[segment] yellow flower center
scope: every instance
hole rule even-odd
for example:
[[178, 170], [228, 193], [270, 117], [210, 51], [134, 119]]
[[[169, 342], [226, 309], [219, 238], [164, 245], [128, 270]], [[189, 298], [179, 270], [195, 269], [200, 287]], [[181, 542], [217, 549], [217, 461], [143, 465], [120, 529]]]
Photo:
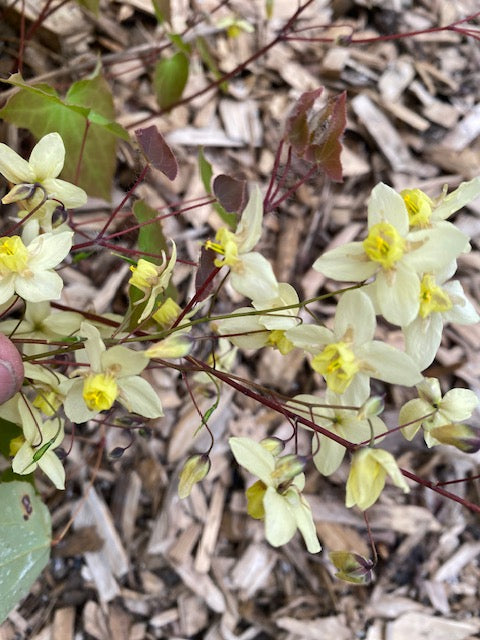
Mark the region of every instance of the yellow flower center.
[[225, 228], [221, 228], [217, 231], [216, 238], [216, 242], [207, 241], [204, 246], [208, 249], [210, 249], [223, 256], [222, 260], [217, 258], [214, 262], [215, 266], [220, 267], [225, 266], [234, 267], [239, 262], [238, 255], [238, 247], [235, 236], [232, 232]]
[[413, 227], [427, 228], [430, 223], [430, 219], [432, 212], [432, 201], [424, 192], [419, 189], [406, 189], [400, 193], [405, 203], [408, 213], [410, 226]]
[[158, 268], [152, 263], [143, 259], [139, 259], [136, 267], [132, 265], [130, 268], [133, 274], [129, 281], [129, 283], [146, 293], [150, 292], [151, 288], [158, 282]]
[[118, 396], [118, 386], [115, 377], [110, 374], [102, 373], [97, 374], [91, 374], [85, 379], [83, 389], [83, 398], [87, 406], [91, 410], [103, 411], [110, 409]]
[[282, 330], [272, 330], [269, 335], [268, 341], [268, 345], [278, 349], [282, 355], [288, 354], [294, 347], [293, 343], [285, 337], [285, 332]]
[[249, 515], [255, 519], [260, 519], [264, 518], [265, 514], [263, 503], [263, 499], [267, 488], [265, 484], [260, 480], [258, 480], [246, 490], [247, 506], [247, 511]]
[[325, 347], [322, 352], [314, 357], [311, 364], [312, 368], [323, 375], [327, 383], [328, 388], [334, 392], [340, 394], [344, 392], [350, 384], [360, 368], [359, 364], [350, 346], [345, 342], [339, 342], [330, 344]]
[[421, 283], [420, 298], [420, 308], [419, 313], [420, 317], [425, 318], [430, 314], [434, 312], [438, 312], [443, 313], [449, 310], [453, 307], [453, 303], [448, 295], [440, 286], [436, 285], [434, 276], [429, 274], [425, 274], [422, 279]]
[[27, 249], [19, 236], [13, 236], [0, 238], [0, 272], [3, 276], [10, 272], [21, 273], [27, 269], [29, 255]]
[[405, 246], [405, 241], [392, 224], [382, 222], [375, 225], [371, 228], [367, 237], [363, 242], [363, 246], [366, 254], [372, 261], [377, 262], [385, 269], [390, 269], [403, 257]]

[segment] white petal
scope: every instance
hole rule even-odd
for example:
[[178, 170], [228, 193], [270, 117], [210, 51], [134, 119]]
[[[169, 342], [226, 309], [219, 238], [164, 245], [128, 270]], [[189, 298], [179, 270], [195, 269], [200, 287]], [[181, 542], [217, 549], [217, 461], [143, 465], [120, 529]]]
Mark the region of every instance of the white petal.
[[335, 315], [335, 336], [340, 339], [349, 328], [353, 329], [355, 344], [360, 344], [373, 339], [376, 326], [376, 321], [374, 308], [372, 303], [366, 294], [359, 290], [345, 292], [340, 298]]
[[325, 327], [321, 327], [317, 325], [310, 325], [302, 324], [286, 331], [285, 335], [296, 347], [301, 348], [311, 353], [317, 353], [326, 345], [335, 341], [335, 337], [332, 331]]
[[64, 402], [64, 408], [66, 416], [73, 422], [82, 423], [98, 415], [98, 411], [88, 409], [83, 398], [83, 379], [79, 379], [73, 383], [68, 393]]
[[410, 265], [418, 274], [425, 273], [435, 273], [449, 265], [465, 250], [465, 246], [468, 239], [463, 232], [450, 223], [443, 223], [444, 226], [425, 230], [414, 231], [408, 234], [408, 241], [422, 246], [404, 255], [404, 261]]
[[263, 504], [265, 512], [265, 532], [267, 541], [274, 547], [280, 546], [289, 542], [295, 533], [297, 526], [296, 519], [289, 506], [286, 498], [278, 494], [273, 487], [268, 487], [264, 495]]
[[29, 163], [39, 183], [48, 178], [55, 178], [63, 168], [65, 155], [65, 149], [63, 141], [61, 137], [58, 133], [54, 132], [46, 135], [36, 144], [32, 151]]
[[43, 185], [49, 195], [53, 196], [63, 204], [66, 209], [75, 208], [82, 206], [87, 202], [87, 195], [85, 191], [79, 187], [68, 182], [55, 178], [50, 178], [43, 181]]
[[398, 420], [399, 425], [408, 425], [401, 429], [401, 431], [404, 437], [408, 440], [412, 440], [421, 427], [422, 421], [432, 411], [432, 407], [420, 398], [416, 398], [409, 401], [401, 407]]
[[344, 457], [346, 448], [324, 435], [319, 435], [317, 439], [315, 435], [312, 440], [312, 451], [316, 451], [318, 448], [318, 443], [320, 443], [320, 448], [313, 458], [314, 463], [318, 471], [323, 475], [328, 476], [335, 472], [339, 467]]
[[408, 355], [391, 346], [379, 341], [373, 341], [366, 344], [359, 349], [357, 354], [358, 358], [367, 363], [375, 370], [372, 372], [368, 371], [370, 376], [393, 384], [398, 384], [408, 386], [412, 386], [420, 382], [422, 379], [419, 368]]
[[415, 319], [418, 314], [420, 303], [420, 281], [418, 275], [405, 265], [398, 262], [395, 273], [391, 274], [393, 279], [391, 283], [388, 276], [382, 271], [378, 274], [373, 286], [378, 304], [381, 312], [385, 319], [394, 324], [401, 326], [406, 326]]
[[6, 303], [14, 295], [15, 289], [16, 274], [12, 273], [5, 276], [0, 276], [0, 304]]
[[441, 414], [455, 422], [460, 422], [469, 419], [479, 403], [479, 399], [473, 391], [467, 389], [455, 388], [447, 392], [441, 402]]
[[407, 326], [402, 329], [405, 339], [405, 351], [413, 360], [418, 366], [421, 371], [427, 368], [433, 361], [440, 345], [443, 331], [443, 323], [442, 314], [438, 313], [432, 313], [427, 318], [423, 319], [419, 317]]
[[63, 280], [58, 274], [52, 271], [41, 271], [33, 274], [29, 279], [17, 276], [15, 284], [16, 292], [25, 300], [32, 302], [39, 302], [49, 300], [59, 300], [63, 286]]
[[119, 378], [118, 385], [121, 393], [118, 399], [129, 411], [148, 418], [157, 418], [164, 415], [161, 403], [158, 395], [149, 383], [139, 376], [131, 376], [124, 378]]
[[230, 281], [233, 288], [240, 293], [245, 296], [260, 303], [263, 301], [270, 300], [278, 295], [278, 283], [273, 272], [271, 265], [260, 253], [252, 252], [241, 256], [239, 265], [232, 269], [230, 275]]
[[42, 470], [51, 480], [57, 489], [61, 490], [65, 489], [65, 470], [62, 463], [53, 451], [48, 451], [38, 460], [38, 465]]
[[372, 191], [368, 206], [368, 225], [369, 229], [376, 224], [382, 222], [386, 222], [394, 226], [397, 231], [403, 236], [407, 234], [409, 226], [408, 212], [403, 198], [393, 189], [383, 183], [379, 183]]
[[28, 245], [29, 259], [29, 265], [32, 270], [43, 269], [49, 269], [57, 266], [66, 256], [69, 252], [72, 245], [73, 232], [68, 231], [56, 234], [50, 233], [46, 233], [38, 236]]
[[28, 162], [19, 156], [18, 154], [5, 144], [0, 143], [0, 173], [10, 182], [14, 184], [25, 183], [35, 183], [35, 175]]
[[259, 186], [255, 185], [252, 191], [246, 206], [243, 212], [235, 233], [238, 244], [238, 249], [240, 254], [244, 254], [250, 252], [260, 239], [262, 231], [263, 213], [263, 202]]
[[480, 178], [478, 176], [469, 181], [461, 183], [458, 188], [446, 196], [443, 200], [433, 211], [433, 218], [436, 219], [440, 218], [445, 219], [449, 217], [453, 213], [457, 211], [470, 202], [477, 198], [480, 194]]
[[[87, 322], [82, 322], [80, 326], [80, 335], [86, 338], [84, 345], [87, 357], [87, 359], [91, 366], [91, 368], [95, 373], [99, 373], [103, 371], [102, 364], [102, 356], [106, 349], [105, 345], [97, 328], [93, 325]], [[80, 358], [82, 356], [76, 351], [76, 358]], [[84, 362], [84, 359], [77, 359], [78, 362]]]
[[465, 295], [462, 286], [459, 281], [455, 280], [447, 283], [442, 287], [448, 294], [454, 303], [454, 307], [444, 314], [443, 313], [445, 321], [461, 324], [472, 324], [480, 321], [480, 317], [470, 301]]
[[298, 529], [299, 529], [303, 537], [308, 550], [311, 553], [317, 553], [321, 550], [321, 546], [318, 540], [317, 534], [310, 507], [304, 498], [300, 495], [300, 500], [297, 506], [292, 508]]
[[[259, 316], [245, 316], [243, 317], [234, 317], [216, 321], [217, 329], [219, 334], [228, 338], [235, 345], [243, 349], [259, 349], [267, 344], [269, 333], [261, 323]], [[250, 313], [254, 310], [250, 307], [235, 310], [235, 314], [246, 312]]]
[[392, 454], [387, 451], [380, 449], [374, 449], [372, 454], [377, 462], [381, 465], [392, 480], [395, 485], [403, 490], [404, 493], [408, 493], [410, 490], [406, 481], [400, 470], [396, 461]]
[[240, 465], [267, 485], [271, 485], [272, 481], [271, 475], [275, 466], [274, 456], [266, 450], [262, 445], [249, 438], [243, 437], [230, 437], [229, 444], [236, 461]]
[[313, 268], [327, 277], [339, 281], [343, 281], [360, 282], [369, 278], [378, 270], [378, 265], [367, 258], [362, 242], [351, 242], [328, 251], [319, 257], [313, 264]]
[[29, 443], [25, 442], [18, 451], [13, 459], [12, 464], [12, 468], [13, 472], [22, 475], [30, 473], [36, 468], [37, 464], [34, 460], [33, 462], [34, 451]]
[[124, 376], [136, 376], [145, 369], [148, 364], [148, 360], [145, 356], [143, 352], [133, 350], [120, 345], [117, 345], [110, 348], [101, 355], [102, 370], [109, 368], [115, 369], [116, 373], [116, 377], [120, 378]]

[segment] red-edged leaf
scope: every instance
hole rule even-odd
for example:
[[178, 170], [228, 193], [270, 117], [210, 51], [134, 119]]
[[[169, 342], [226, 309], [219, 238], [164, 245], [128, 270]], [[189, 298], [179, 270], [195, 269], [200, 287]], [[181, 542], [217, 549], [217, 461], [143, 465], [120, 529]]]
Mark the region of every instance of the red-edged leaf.
[[155, 125], [149, 127], [136, 130], [135, 133], [137, 140], [144, 154], [151, 165], [166, 175], [170, 180], [174, 180], [178, 171], [178, 165], [175, 157], [171, 149]]
[[216, 268], [214, 262], [216, 255], [216, 253], [202, 246], [199, 264], [196, 274], [195, 281], [195, 290], [196, 294], [200, 294], [196, 300], [199, 302], [207, 298], [211, 293], [213, 289], [213, 280], [205, 287], [205, 282], [210, 275]]
[[287, 120], [285, 128], [285, 138], [291, 145], [297, 155], [303, 156], [310, 141], [310, 129], [308, 121], [308, 114], [316, 100], [323, 92], [323, 86], [319, 88], [302, 94], [296, 103], [292, 111]]
[[306, 150], [305, 159], [313, 162], [319, 165], [328, 176], [333, 180], [339, 182], [343, 181], [342, 168], [340, 157], [342, 148], [340, 140], [346, 127], [346, 92], [342, 92], [341, 94], [329, 100], [326, 106], [322, 111], [315, 119], [315, 126], [311, 128], [312, 139]]
[[220, 174], [213, 180], [213, 191], [220, 203], [227, 212], [238, 212], [242, 211], [246, 204], [247, 199], [246, 186], [246, 180], [239, 180], [224, 174]]

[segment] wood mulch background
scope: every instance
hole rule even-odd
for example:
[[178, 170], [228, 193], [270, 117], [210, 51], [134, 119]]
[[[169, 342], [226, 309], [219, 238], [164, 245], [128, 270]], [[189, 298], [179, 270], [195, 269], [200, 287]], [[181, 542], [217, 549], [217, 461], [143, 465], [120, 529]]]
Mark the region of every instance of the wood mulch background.
[[[187, 453], [208, 444], [204, 433], [193, 439], [199, 418], [178, 375], [156, 370], [152, 375], [165, 407], [165, 418], [152, 425], [150, 439], [138, 438], [118, 461], [103, 455], [93, 487], [88, 490], [97, 459], [93, 427], [76, 440], [67, 463], [67, 491], [57, 493], [40, 475], [37, 483], [52, 512], [57, 536], [73, 513], [76, 524], [53, 552], [51, 562], [28, 596], [0, 628], [0, 640], [31, 638], [35, 640], [181, 638], [276, 640], [463, 640], [480, 638], [480, 529], [477, 518], [457, 504], [416, 486], [407, 497], [388, 487], [368, 514], [380, 557], [373, 585], [360, 589], [334, 579], [326, 551], [343, 548], [370, 555], [362, 513], [344, 507], [345, 464], [328, 480], [310, 472], [306, 489], [325, 552], [311, 557], [299, 536], [283, 548], [273, 549], [264, 541], [262, 525], [246, 516], [243, 472], [234, 469], [226, 443], [227, 434], [261, 437], [288, 429], [278, 415], [225, 387], [210, 424], [216, 438], [210, 476], [182, 502], [176, 496], [176, 480]], [[480, 174], [480, 50], [478, 40], [447, 31], [355, 46], [293, 41], [280, 43], [231, 81], [226, 92], [212, 91], [160, 118], [150, 80], [157, 47], [166, 43], [149, 0], [104, 1], [99, 19], [68, 2], [46, 21], [26, 47], [24, 76], [54, 84], [61, 91], [92, 70], [100, 58], [114, 93], [119, 122], [130, 129], [155, 123], [175, 150], [181, 169], [173, 184], [153, 173], [137, 192], [155, 208], [205, 195], [197, 168], [197, 150], [201, 144], [217, 172], [240, 175], [266, 186], [286, 114], [301, 92], [325, 85], [330, 95], [348, 90], [348, 122], [345, 140], [343, 185], [320, 180], [302, 187], [295, 196], [267, 217], [261, 248], [272, 261], [279, 280], [292, 282], [306, 299], [331, 285], [309, 267], [322, 250], [360, 237], [366, 221], [366, 201], [371, 188], [381, 180], [396, 188], [419, 187], [433, 195]], [[298, 5], [291, 0], [274, 0], [274, 19], [264, 22], [264, 0], [227, 0], [219, 10], [216, 0], [171, 0], [174, 31], [203, 36], [222, 72], [228, 72], [268, 42]], [[305, 13], [302, 26], [331, 25], [315, 34], [334, 39], [354, 27], [357, 38], [418, 30], [451, 23], [480, 9], [478, 0], [317, 0]], [[101, 312], [124, 312], [127, 271], [107, 252], [65, 272], [64, 303]], [[467, 386], [480, 393], [480, 326], [449, 326], [430, 375], [440, 376], [444, 387]], [[239, 355], [235, 372], [287, 394], [315, 391], [319, 383], [296, 351], [284, 358], [271, 350], [254, 356]], [[409, 445], [399, 437], [384, 442], [406, 467], [431, 480], [440, 482], [478, 473], [479, 455], [465, 455], [446, 447], [429, 451], [419, 442]], [[201, 240], [212, 236], [221, 221], [205, 206], [168, 220], [164, 231], [177, 242], [180, 257], [196, 261]], [[5, 78], [12, 70], [19, 42], [19, 11], [34, 20], [45, 2], [4, 0], [0, 3], [1, 73]], [[456, 216], [456, 223], [472, 237], [473, 252], [459, 258], [459, 274], [469, 295], [478, 305], [480, 286], [480, 204], [477, 199]], [[137, 155], [122, 142], [112, 202], [117, 204], [137, 175]], [[220, 18], [234, 14], [249, 20], [256, 30], [231, 41], [217, 25]], [[211, 77], [195, 56], [184, 96], [203, 88]], [[0, 125], [1, 139], [18, 149], [31, 146], [32, 139], [4, 123]], [[79, 215], [93, 227], [112, 204], [91, 200]], [[389, 393], [387, 415], [395, 425], [395, 410], [413, 393], [397, 388]], [[191, 269], [183, 266], [175, 276], [185, 301], [192, 292]], [[479, 483], [453, 485], [454, 491], [478, 503]], [[107, 451], [129, 444], [118, 429], [107, 432]], [[220, 309], [242, 302], [227, 286], [219, 300]], [[401, 333], [387, 326], [379, 328], [382, 337], [398, 345]], [[195, 394], [203, 411], [213, 400], [198, 385]], [[334, 309], [330, 304], [316, 307], [327, 318]]]

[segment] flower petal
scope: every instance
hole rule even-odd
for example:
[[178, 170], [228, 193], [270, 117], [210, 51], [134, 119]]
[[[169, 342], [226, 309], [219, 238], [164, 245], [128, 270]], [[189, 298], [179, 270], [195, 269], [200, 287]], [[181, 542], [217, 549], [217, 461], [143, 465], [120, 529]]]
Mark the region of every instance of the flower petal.
[[476, 177], [468, 182], [462, 182], [457, 189], [446, 196], [438, 206], [433, 210], [433, 219], [446, 219], [453, 213], [457, 211], [480, 195], [480, 177]]
[[88, 198], [86, 192], [79, 187], [63, 180], [55, 178], [48, 178], [42, 183], [48, 194], [61, 202], [66, 209], [76, 208], [85, 204]]
[[386, 222], [394, 226], [397, 231], [403, 236], [407, 234], [409, 226], [409, 221], [407, 209], [403, 198], [393, 189], [383, 183], [379, 183], [372, 190], [368, 205], [368, 227], [371, 228], [376, 224], [382, 222]]
[[376, 321], [374, 308], [372, 302], [366, 294], [359, 290], [355, 290], [346, 292], [342, 294], [335, 313], [335, 334], [338, 339], [342, 338], [348, 329], [353, 329], [354, 337], [354, 342], [357, 346], [373, 339], [376, 327]]
[[130, 376], [118, 379], [118, 385], [121, 392], [118, 399], [129, 411], [148, 418], [157, 418], [164, 415], [161, 403], [158, 395], [150, 384], [145, 380], [139, 376]]
[[55, 234], [53, 233], [45, 233], [38, 236], [28, 245], [29, 259], [29, 266], [32, 270], [49, 269], [57, 266], [66, 256], [69, 252], [72, 245], [73, 232], [67, 231]]
[[5, 144], [0, 143], [0, 173], [10, 182], [14, 184], [25, 183], [35, 183], [35, 175], [28, 162], [19, 156], [18, 154]]
[[404, 264], [399, 262], [393, 274], [385, 274], [383, 271], [378, 274], [376, 279], [372, 286], [375, 291], [376, 300], [381, 312], [385, 319], [394, 324], [401, 326], [405, 326], [412, 322], [418, 314], [420, 303], [420, 281], [418, 275]]
[[61, 137], [57, 132], [53, 132], [42, 137], [32, 150], [29, 162], [30, 166], [36, 177], [36, 181], [41, 182], [48, 178], [55, 178], [63, 168], [65, 156], [65, 149], [63, 141]]
[[38, 460], [38, 465], [42, 470], [50, 479], [57, 489], [61, 490], [65, 490], [65, 470], [63, 464], [54, 452], [49, 450]]
[[303, 537], [308, 550], [311, 553], [317, 553], [321, 550], [321, 546], [318, 540], [317, 534], [313, 518], [311, 509], [306, 500], [303, 496], [299, 496], [300, 500], [297, 506], [291, 507], [296, 521], [296, 524]]
[[270, 486], [272, 483], [271, 475], [275, 467], [275, 463], [274, 456], [270, 453], [259, 443], [247, 437], [230, 437], [229, 444], [235, 459], [239, 465], [243, 467], [253, 475], [258, 477], [265, 485]]
[[369, 365], [369, 369], [373, 369], [373, 372], [368, 371], [371, 377], [393, 384], [398, 384], [408, 386], [412, 386], [420, 382], [422, 379], [419, 368], [409, 355], [391, 346], [379, 341], [373, 341], [362, 346], [357, 353], [358, 357]]
[[249, 253], [260, 239], [262, 231], [263, 213], [263, 201], [259, 187], [256, 184], [253, 188], [238, 225], [235, 233], [235, 237], [237, 241], [239, 254]]
[[365, 253], [364, 247], [362, 242], [351, 242], [328, 251], [319, 257], [313, 264], [313, 269], [334, 280], [343, 281], [360, 282], [369, 278], [378, 270], [378, 264], [369, 260]]
[[440, 345], [443, 331], [443, 321], [441, 313], [432, 313], [427, 318], [423, 319], [419, 317], [407, 326], [402, 329], [405, 339], [405, 348], [406, 352], [418, 366], [421, 371], [427, 368], [433, 361]]
[[16, 292], [25, 300], [32, 302], [39, 302], [49, 300], [56, 300], [60, 298], [62, 289], [64, 284], [62, 278], [56, 273], [52, 271], [42, 271], [33, 274], [31, 278], [24, 278], [17, 276], [15, 283]]
[[273, 487], [268, 487], [264, 496], [263, 502], [265, 513], [265, 532], [267, 541], [274, 547], [280, 546], [289, 542], [295, 533], [297, 526], [296, 518], [290, 508], [286, 497], [279, 495]]
[[274, 298], [278, 295], [278, 284], [269, 261], [260, 254], [255, 252], [251, 252], [241, 256], [239, 264], [231, 270], [230, 277], [230, 281], [233, 288], [243, 295], [259, 303]]

